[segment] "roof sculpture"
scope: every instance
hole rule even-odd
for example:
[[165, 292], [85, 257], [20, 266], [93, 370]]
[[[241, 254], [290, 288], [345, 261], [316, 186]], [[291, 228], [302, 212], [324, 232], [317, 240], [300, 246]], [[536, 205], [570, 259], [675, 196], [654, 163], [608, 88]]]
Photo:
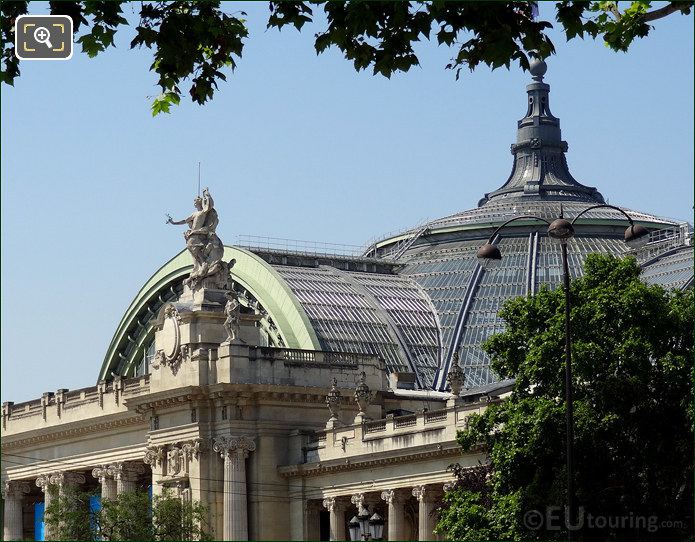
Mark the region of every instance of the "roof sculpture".
[[[489, 368], [490, 361], [479, 345], [504, 327], [498, 313], [507, 299], [536, 292], [541, 284], [558, 285], [561, 279], [560, 250], [538, 223], [520, 220], [505, 230], [497, 245], [505, 256], [500, 266], [486, 271], [478, 263], [476, 252], [497, 226], [515, 216], [531, 214], [552, 220], [562, 212], [569, 220], [591, 205], [604, 203], [604, 197], [594, 188], [581, 184], [570, 174], [565, 155], [569, 146], [562, 139], [559, 119], [551, 114], [549, 102], [550, 86], [542, 80], [548, 67], [540, 60], [531, 64], [532, 81], [527, 87], [527, 112], [517, 125], [517, 139], [510, 149], [514, 158], [511, 175], [500, 188], [484, 195], [475, 208], [429, 222], [373, 244], [361, 258], [226, 246], [220, 260], [230, 261], [230, 284], [244, 310], [256, 313], [267, 346], [379, 355], [391, 372], [413, 372], [418, 388], [444, 390], [454, 362], [464, 371], [464, 388], [485, 386], [500, 379]], [[195, 266], [194, 256], [184, 251], [155, 273], [130, 306], [112, 340], [100, 372], [100, 380], [145, 370], [152, 334], [151, 316], [166, 302], [182, 294], [185, 278]], [[692, 229], [688, 224], [621, 207], [635, 222], [651, 230], [650, 243], [636, 255], [644, 267], [643, 280], [666, 287], [693, 287]], [[629, 251], [622, 239], [626, 223], [622, 213], [602, 207], [583, 214], [576, 223], [576, 236], [568, 241], [570, 274], [579, 276], [586, 254], [597, 252], [623, 256]]]

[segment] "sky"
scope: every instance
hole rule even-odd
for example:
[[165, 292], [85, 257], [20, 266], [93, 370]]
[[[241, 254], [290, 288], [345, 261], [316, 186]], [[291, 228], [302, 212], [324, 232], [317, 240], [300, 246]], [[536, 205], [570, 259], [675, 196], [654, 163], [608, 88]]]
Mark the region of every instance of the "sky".
[[[222, 84], [213, 101], [202, 107], [185, 100], [168, 115], [150, 116], [150, 102], [159, 92], [149, 68], [152, 58], [150, 50], [129, 50], [132, 27], [119, 32], [115, 48], [91, 60], [78, 51], [66, 62], [21, 62], [21, 75], [13, 87], [1, 86], [1, 319], [2, 400], [18, 402], [40, 397], [42, 392], [95, 385], [107, 347], [127, 306], [154, 271], [184, 248], [181, 228], [165, 225], [165, 212], [179, 218], [189, 215], [197, 183], [197, 163], [201, 162], [202, 186], [209, 186], [220, 216], [219, 237], [227, 244], [236, 244], [240, 234], [361, 246], [383, 234], [474, 207], [481, 196], [505, 183], [513, 162], [508, 146], [515, 141], [516, 121], [525, 114], [527, 74], [516, 67], [491, 71], [484, 66], [455, 80], [454, 73], [444, 69], [453, 53], [435, 42], [423, 42], [417, 51], [422, 65], [388, 80], [369, 71], [357, 73], [336, 49], [317, 56], [312, 45], [318, 26], [308, 26], [301, 34], [290, 28], [266, 31], [267, 3], [226, 3], [226, 12], [246, 11], [250, 35], [236, 71]], [[690, 222], [693, 214], [693, 16], [673, 15], [657, 22], [648, 38], [636, 41], [627, 54], [612, 52], [599, 41], [565, 41], [559, 31], [551, 33], [558, 53], [547, 61], [551, 110], [561, 121], [570, 169], [577, 180], [600, 190], [610, 203]], [[541, 5], [541, 18], [552, 17], [552, 5]], [[43, 13], [41, 4], [30, 13]]]

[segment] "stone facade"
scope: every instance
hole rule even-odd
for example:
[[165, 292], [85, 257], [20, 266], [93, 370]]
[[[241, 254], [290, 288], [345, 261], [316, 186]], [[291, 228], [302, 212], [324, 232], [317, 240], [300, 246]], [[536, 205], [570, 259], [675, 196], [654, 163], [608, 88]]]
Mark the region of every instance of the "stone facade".
[[[23, 404], [3, 404], [2, 437], [4, 500], [4, 539], [32, 538], [32, 502], [50, 501], [52, 485], [60, 492], [68, 483], [100, 490], [102, 499], [111, 499], [119, 493], [150, 485], [155, 496], [167, 487], [182, 497], [206, 504], [216, 540], [345, 539], [348, 522], [361, 505], [386, 519], [385, 537], [393, 539], [433, 539], [434, 511], [444, 485], [453, 478], [447, 467], [456, 461], [471, 466], [485, 460], [482, 454], [461, 455], [455, 440], [456, 431], [465, 425], [467, 416], [485, 408], [488, 400], [465, 402], [447, 393], [401, 389], [396, 375], [389, 376], [381, 359], [367, 355], [265, 347], [249, 344], [257, 329], [254, 319], [240, 318], [241, 334], [247, 341], [229, 341], [223, 325], [224, 312], [204, 302], [186, 305], [164, 304], [154, 320], [156, 350], [164, 353], [150, 374], [134, 378], [119, 378], [80, 390], [59, 390]], [[401, 374], [401, 384], [413, 380]]]

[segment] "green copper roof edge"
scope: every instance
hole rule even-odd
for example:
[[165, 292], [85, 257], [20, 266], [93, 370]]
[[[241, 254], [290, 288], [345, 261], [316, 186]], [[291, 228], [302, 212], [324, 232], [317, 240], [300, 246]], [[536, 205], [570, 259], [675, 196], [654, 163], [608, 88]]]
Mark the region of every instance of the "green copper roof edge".
[[[317, 335], [302, 305], [282, 276], [267, 262], [252, 252], [244, 249], [225, 246], [225, 260], [236, 259], [237, 261], [232, 269], [232, 275], [239, 278], [251, 291], [275, 321], [288, 343], [286, 347], [313, 350], [320, 350], [321, 346]], [[265, 273], [265, 277], [259, 276], [258, 271]], [[267, 284], [262, 284], [264, 278]], [[274, 285], [276, 289], [271, 290]]]
[[[479, 222], [467, 225], [463, 225], [435, 228], [430, 229], [426, 237], [453, 232], [493, 228], [503, 224], [504, 220], [490, 222]], [[580, 218], [577, 222], [578, 224], [593, 225], [600, 225], [613, 226], [623, 224], [627, 225], [627, 219], [589, 219]], [[662, 219], [658, 221], [637, 220], [633, 219], [633, 223], [648, 227], [653, 227], [658, 224], [665, 227], [678, 226], [677, 222], [666, 219]], [[412, 237], [412, 233], [406, 233], [385, 239], [376, 243], [377, 248], [381, 248], [390, 244]], [[542, 226], [542, 221], [520, 220], [509, 226], [509, 228], [537, 225]]]
[[[288, 342], [287, 347], [320, 350], [320, 343], [305, 311], [283, 278], [266, 262], [251, 252], [234, 247], [225, 246], [224, 258], [228, 261], [234, 257], [237, 261], [231, 273], [260, 301], [278, 326], [282, 334]], [[151, 276], [129, 305], [119, 323], [105, 355], [99, 374], [99, 380], [105, 379], [117, 350], [133, 320], [144, 306], [158, 290], [171, 281], [187, 274], [192, 266], [191, 257], [187, 251], [183, 250], [167, 262]], [[272, 292], [260, 282], [251, 268], [255, 265], [256, 270], [266, 274], [269, 284], [276, 284], [279, 288], [276, 293]], [[290, 313], [286, 313], [281, 300], [289, 303]]]

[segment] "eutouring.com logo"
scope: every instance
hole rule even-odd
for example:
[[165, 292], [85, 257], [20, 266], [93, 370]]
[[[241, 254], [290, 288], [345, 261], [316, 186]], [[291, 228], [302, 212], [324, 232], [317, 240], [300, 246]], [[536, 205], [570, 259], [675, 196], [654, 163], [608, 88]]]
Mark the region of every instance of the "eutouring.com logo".
[[585, 512], [584, 507], [579, 507], [576, 519], [571, 523], [567, 522], [564, 508], [557, 506], [549, 506], [544, 511], [538, 510], [530, 510], [525, 513], [523, 520], [524, 526], [530, 530], [544, 530], [551, 531], [568, 530], [573, 531], [585, 529], [596, 529], [600, 530], [607, 529], [632, 529], [645, 530], [651, 534], [663, 528], [683, 528], [683, 522], [667, 520], [662, 521], [656, 516], [648, 516], [629, 514], [620, 516], [600, 515]]

